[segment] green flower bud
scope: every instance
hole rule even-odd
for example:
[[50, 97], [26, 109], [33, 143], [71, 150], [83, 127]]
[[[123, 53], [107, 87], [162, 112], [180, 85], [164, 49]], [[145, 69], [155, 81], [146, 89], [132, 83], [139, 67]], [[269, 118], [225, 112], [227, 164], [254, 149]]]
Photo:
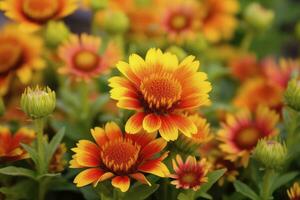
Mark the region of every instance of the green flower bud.
[[295, 80], [297, 79], [293, 79], [289, 81], [287, 88], [284, 94], [285, 103], [291, 108], [299, 112], [300, 112], [300, 86], [299, 81]]
[[183, 60], [186, 56], [187, 58], [187, 53], [181, 48], [177, 46], [173, 46], [169, 47], [166, 51], [171, 52], [169, 53], [175, 54], [178, 58], [179, 60]]
[[244, 14], [244, 18], [247, 23], [251, 26], [258, 31], [263, 31], [267, 29], [271, 24], [274, 18], [274, 12], [271, 10], [266, 9], [259, 4], [254, 2], [249, 5], [248, 6], [245, 11]]
[[25, 89], [24, 93], [22, 94], [21, 101], [21, 107], [24, 112], [29, 116], [34, 119], [41, 118], [45, 117], [51, 114], [55, 108], [56, 102], [56, 96], [54, 91], [47, 87], [46, 88], [42, 88], [38, 86], [33, 89], [29, 87]]
[[127, 31], [129, 27], [129, 20], [125, 13], [124, 13], [120, 11], [111, 11], [113, 12], [108, 12], [104, 17], [104, 21], [103, 23], [104, 29], [108, 32], [112, 34], [121, 34]]
[[91, 0], [90, 5], [91, 3], [91, 8], [95, 11], [102, 10], [100, 9], [104, 9], [106, 8], [108, 4], [108, 0]]
[[70, 34], [70, 32], [68, 28], [63, 22], [59, 21], [50, 21], [47, 25], [45, 30], [44, 35], [46, 45], [52, 48], [54, 48], [56, 47], [68, 38]]
[[280, 169], [286, 160], [287, 154], [287, 149], [285, 144], [282, 144], [276, 141], [270, 141], [263, 139], [258, 142], [258, 143], [253, 153], [254, 158], [256, 159], [263, 164], [266, 168], [271, 169]]

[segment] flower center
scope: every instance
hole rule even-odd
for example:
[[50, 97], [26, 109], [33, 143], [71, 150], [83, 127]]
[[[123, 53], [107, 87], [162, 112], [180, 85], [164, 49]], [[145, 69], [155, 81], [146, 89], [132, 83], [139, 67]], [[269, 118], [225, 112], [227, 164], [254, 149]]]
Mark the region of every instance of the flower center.
[[82, 50], [78, 52], [77, 52], [74, 57], [74, 63], [76, 68], [83, 71], [90, 71], [96, 68], [99, 62], [99, 56], [93, 52], [86, 50]]
[[236, 137], [235, 141], [238, 147], [242, 149], [246, 149], [250, 150], [254, 148], [255, 147], [257, 143], [260, 138], [260, 135], [257, 129], [251, 127], [240, 131], [236, 136]]
[[191, 173], [187, 173], [183, 175], [182, 180], [183, 182], [190, 185], [191, 184], [195, 182], [196, 180], [195, 174]]
[[186, 16], [178, 14], [174, 16], [173, 17], [171, 21], [171, 25], [173, 28], [173, 29], [177, 30], [181, 30], [186, 27], [188, 19], [187, 20]]
[[139, 155], [140, 147], [140, 146], [132, 142], [131, 140], [121, 138], [114, 141], [111, 141], [108, 143], [103, 147], [103, 151], [101, 153], [101, 157], [104, 164], [108, 169], [116, 173], [125, 173], [129, 171], [135, 165]]
[[171, 108], [174, 104], [176, 102], [180, 99], [182, 90], [181, 84], [175, 79], [173, 78], [171, 74], [166, 73], [164, 74], [153, 74], [143, 80], [140, 87], [143, 97], [147, 104], [147, 107], [152, 110], [158, 111], [164, 111]]
[[39, 22], [44, 22], [50, 19], [55, 16], [59, 9], [59, 4], [58, 0], [23, 0], [22, 9], [22, 10], [25, 15], [25, 16], [34, 21]]
[[0, 47], [0, 74], [4, 74], [17, 67], [18, 63], [21, 59], [22, 55], [22, 51], [19, 45], [12, 41], [2, 41]]

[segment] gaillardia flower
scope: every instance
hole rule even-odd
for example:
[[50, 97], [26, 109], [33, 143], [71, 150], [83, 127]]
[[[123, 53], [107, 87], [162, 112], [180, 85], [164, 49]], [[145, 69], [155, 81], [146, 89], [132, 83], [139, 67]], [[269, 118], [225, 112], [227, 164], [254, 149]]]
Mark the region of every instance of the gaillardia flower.
[[170, 182], [174, 185], [177, 187], [175, 188], [189, 189], [198, 190], [200, 186], [208, 181], [207, 174], [209, 167], [209, 165], [204, 158], [200, 161], [197, 161], [195, 157], [189, 156], [188, 157], [184, 163], [180, 155], [176, 155], [176, 160], [174, 159], [172, 160], [173, 168], [175, 172], [175, 173], [170, 175], [171, 178], [176, 179]]
[[237, 94], [234, 99], [233, 101], [234, 105], [240, 108], [246, 108], [252, 110], [250, 111], [255, 111], [259, 105], [262, 105], [276, 109], [278, 109], [281, 107], [283, 98], [282, 99], [283, 94], [283, 90], [277, 85], [269, 81], [262, 77], [258, 77], [256, 78], [248, 79], [248, 80], [244, 82], [238, 90]]
[[162, 20], [162, 27], [168, 35], [171, 40], [175, 40], [179, 42], [185, 39], [189, 39], [194, 37], [196, 32], [200, 27], [199, 5], [197, 1], [191, 0], [177, 0], [173, 1], [171, 0], [167, 0], [162, 12], [163, 17]]
[[64, 170], [66, 164], [66, 160], [64, 158], [64, 154], [66, 153], [67, 149], [65, 144], [63, 143], [59, 145], [54, 154], [49, 164], [49, 166], [48, 170], [55, 173], [60, 172]]
[[166, 141], [161, 138], [155, 140], [156, 134], [150, 134], [140, 133], [135, 135], [123, 134], [117, 124], [112, 122], [106, 124], [104, 129], [97, 127], [91, 131], [92, 135], [96, 142], [96, 144], [87, 140], [81, 140], [77, 143], [77, 147], [72, 149], [75, 153], [75, 154], [70, 162], [70, 168], [89, 168], [78, 174], [74, 180], [78, 187], [81, 187], [90, 184], [97, 185], [97, 183], [107, 179], [112, 178], [112, 185], [125, 193], [130, 187], [130, 177], [145, 184], [150, 184], [142, 172], [154, 174], [160, 177], [165, 177], [169, 175], [167, 167], [161, 162], [167, 157], [167, 152], [158, 157], [153, 157], [163, 150], [166, 145]]
[[190, 138], [182, 134], [179, 135], [179, 139], [175, 142], [176, 146], [182, 151], [188, 153], [192, 153], [196, 151], [200, 145], [207, 143], [212, 139], [213, 139], [213, 134], [211, 134], [210, 125], [205, 118], [202, 117], [198, 114], [194, 114], [189, 116], [189, 117], [196, 126], [197, 128], [197, 133], [193, 134]]
[[59, 48], [58, 53], [61, 60], [64, 61], [65, 65], [59, 69], [59, 72], [63, 74], [69, 74], [78, 80], [88, 80], [99, 75], [100, 74], [106, 72], [111, 65], [118, 59], [116, 48], [112, 43], [109, 44], [105, 52], [100, 56], [99, 52], [101, 45], [101, 38], [92, 36], [85, 34], [79, 36], [75, 35], [70, 36], [69, 40], [67, 41]]
[[111, 92], [111, 98], [118, 101], [117, 106], [125, 109], [137, 111], [134, 115], [130, 117], [126, 124], [125, 129], [127, 133], [134, 134], [139, 132], [142, 128], [150, 133], [158, 130], [163, 138], [167, 140], [176, 140], [178, 136], [178, 129], [184, 134], [189, 137], [193, 134], [197, 133], [197, 128], [193, 121], [183, 114], [183, 111], [189, 111], [209, 103], [209, 98], [208, 93], [211, 89], [211, 85], [207, 80], [207, 75], [202, 72], [197, 72], [199, 66], [199, 62], [194, 60], [194, 56], [189, 56], [179, 63], [177, 57], [170, 53], [162, 53], [161, 50], [151, 49], [147, 52], [145, 61], [139, 55], [134, 54], [129, 57], [129, 63], [124, 62], [120, 62], [116, 65], [119, 70], [125, 77], [113, 77], [109, 80], [109, 84], [112, 88]]
[[203, 14], [202, 19], [202, 30], [205, 36], [209, 41], [213, 42], [217, 42], [223, 39], [230, 39], [232, 36], [237, 26], [237, 20], [234, 15], [238, 12], [239, 8], [239, 4], [237, 0], [203, 0], [202, 3], [201, 10]]
[[287, 192], [289, 199], [290, 200], [299, 200], [300, 198], [300, 187], [299, 183], [295, 182], [293, 185]]
[[40, 69], [44, 66], [44, 62], [41, 58], [42, 47], [42, 43], [41, 39], [31, 34], [24, 33], [14, 25], [8, 25], [3, 28], [0, 32], [0, 91], [1, 95], [5, 94], [8, 88], [9, 81], [15, 73], [22, 83], [27, 84], [31, 80], [32, 74], [32, 69]]
[[7, 127], [0, 126], [0, 163], [21, 160], [27, 158], [28, 156], [27, 152], [20, 146], [21, 143], [26, 144], [31, 144], [35, 138], [35, 134], [33, 130], [24, 127], [19, 129], [14, 135], [11, 132]]
[[248, 110], [242, 110], [234, 115], [229, 114], [225, 123], [222, 124], [222, 129], [218, 131], [219, 140], [221, 141], [220, 148], [227, 154], [225, 158], [233, 161], [240, 160], [243, 166], [247, 166], [250, 154], [260, 139], [264, 138], [268, 138], [276, 135], [279, 131], [275, 127], [279, 119], [279, 117], [276, 112], [269, 109], [270, 108], [259, 106], [254, 115]]
[[74, 12], [77, 7], [77, 3], [76, 0], [3, 0], [0, 4], [0, 9], [4, 11], [6, 16], [13, 20], [19, 22], [26, 30], [33, 31], [38, 29], [42, 25], [46, 23], [51, 20], [54, 20], [62, 18]]

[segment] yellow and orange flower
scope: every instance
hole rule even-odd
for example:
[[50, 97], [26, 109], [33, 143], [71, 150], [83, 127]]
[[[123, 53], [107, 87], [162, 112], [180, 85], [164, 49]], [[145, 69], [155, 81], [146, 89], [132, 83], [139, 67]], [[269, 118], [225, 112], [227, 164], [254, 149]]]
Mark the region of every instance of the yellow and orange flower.
[[0, 126], [0, 163], [6, 162], [10, 162], [20, 160], [27, 158], [28, 158], [28, 154], [27, 153], [20, 145], [21, 143], [26, 144], [31, 144], [35, 138], [35, 134], [33, 130], [24, 127], [19, 129], [14, 135], [11, 132], [7, 127]]
[[139, 55], [134, 54], [129, 57], [129, 63], [124, 62], [120, 62], [116, 65], [119, 70], [126, 78], [117, 76], [110, 79], [109, 84], [112, 89], [110, 92], [112, 99], [118, 100], [117, 106], [125, 109], [137, 111], [134, 115], [130, 117], [126, 124], [125, 129], [127, 133], [134, 134], [139, 132], [142, 128], [149, 133], [154, 132], [158, 130], [163, 138], [167, 140], [176, 140], [178, 137], [178, 129], [184, 134], [189, 137], [193, 134], [197, 133], [197, 128], [193, 121], [183, 114], [184, 111], [188, 111], [199, 108], [201, 106], [210, 104], [208, 93], [211, 89], [211, 85], [207, 80], [207, 75], [202, 72], [197, 72], [199, 66], [199, 62], [194, 60], [194, 56], [189, 56], [179, 63], [177, 57], [170, 53], [162, 53], [161, 50], [154, 49], [150, 49], [147, 53], [145, 61]]
[[240, 55], [231, 59], [229, 62], [230, 69], [231, 73], [233, 76], [234, 77], [241, 81], [245, 81], [246, 80], [257, 76], [262, 75], [262, 71], [257, 60], [255, 55], [251, 54], [246, 54], [244, 55]]
[[184, 163], [180, 155], [176, 155], [176, 161], [174, 158], [172, 161], [174, 172], [175, 173], [170, 175], [170, 177], [176, 180], [171, 181], [171, 185], [172, 184], [176, 186], [176, 188], [189, 189], [193, 189], [194, 191], [198, 190], [201, 186], [203, 184], [207, 182], [208, 181], [207, 174], [210, 166], [209, 165], [206, 161], [207, 160], [203, 159], [199, 161], [197, 161], [195, 157], [189, 155]]
[[264, 68], [264, 72], [267, 80], [285, 90], [286, 87], [293, 73], [295, 73], [299, 74], [300, 70], [300, 64], [298, 60], [288, 59], [281, 59], [278, 64], [276, 63], [274, 59], [266, 59], [263, 63]]
[[32, 69], [40, 69], [44, 67], [44, 62], [41, 57], [42, 49], [42, 42], [40, 38], [31, 34], [27, 34], [20, 31], [16, 26], [12, 25], [6, 25], [0, 32], [0, 95], [4, 95], [7, 91], [9, 83], [14, 73], [16, 73], [21, 82], [25, 84], [29, 82], [32, 76]]
[[104, 53], [101, 55], [98, 53], [100, 49], [101, 45], [101, 38], [92, 36], [85, 34], [79, 36], [75, 35], [70, 36], [69, 40], [67, 41], [59, 48], [58, 53], [60, 58], [65, 64], [63, 67], [59, 68], [59, 72], [63, 74], [68, 74], [77, 80], [83, 80], [87, 81], [92, 78], [96, 77], [100, 74], [104, 73], [118, 60], [120, 55], [118, 51], [116, 46], [112, 43], [110, 43]]
[[261, 138], [268, 138], [276, 135], [279, 132], [276, 128], [279, 118], [275, 111], [270, 110], [269, 108], [260, 106], [253, 115], [249, 110], [242, 110], [235, 115], [229, 114], [227, 117], [226, 123], [222, 123], [222, 129], [218, 133], [219, 139], [221, 142], [220, 146], [221, 150], [228, 154], [225, 158], [229, 160], [234, 161], [239, 160], [243, 166], [247, 167], [250, 154], [253, 149]]
[[201, 22], [202, 24], [202, 30], [205, 36], [209, 41], [213, 42], [217, 42], [223, 39], [229, 39], [232, 37], [238, 22], [235, 16], [239, 9], [239, 4], [237, 0], [202, 0], [201, 11], [203, 14]]
[[21, 26], [28, 31], [34, 31], [38, 29], [42, 25], [46, 23], [51, 20], [54, 20], [62, 18], [70, 14], [76, 10], [77, 6], [77, 0], [4, 0], [0, 2], [0, 9], [4, 11], [6, 16], [13, 20], [20, 23]]
[[299, 183], [295, 182], [293, 185], [287, 192], [289, 199], [290, 200], [299, 200], [300, 198], [300, 187]]
[[243, 85], [238, 89], [237, 94], [234, 99], [233, 101], [234, 105], [240, 108], [247, 108], [251, 110], [251, 111], [255, 111], [259, 105], [262, 105], [276, 109], [280, 109], [282, 105], [283, 95], [283, 90], [277, 85], [269, 81], [262, 77], [256, 77], [258, 78], [254, 78], [250, 79], [243, 83]]
[[125, 193], [130, 187], [130, 177], [145, 184], [151, 184], [144, 175], [143, 173], [150, 173], [160, 177], [165, 177], [169, 175], [169, 172], [166, 166], [162, 162], [166, 157], [168, 153], [167, 152], [158, 157], [154, 157], [165, 148], [166, 143], [162, 138], [156, 139], [156, 134], [150, 134], [140, 133], [135, 135], [125, 134], [123, 135], [117, 124], [112, 122], [106, 124], [104, 129], [97, 127], [91, 131], [96, 144], [87, 140], [81, 140], [77, 143], [77, 147], [72, 149], [75, 153], [75, 154], [70, 162], [70, 168], [88, 168], [78, 174], [74, 180], [78, 187], [81, 187], [90, 184], [96, 185], [99, 182], [112, 178], [112, 185]]
[[169, 36], [170, 40], [180, 42], [187, 39], [193, 39], [197, 31], [199, 31], [200, 25], [200, 14], [199, 10], [200, 10], [198, 2], [193, 0], [167, 0], [162, 12], [162, 26], [164, 30]]
[[189, 117], [196, 126], [197, 128], [197, 133], [194, 134], [190, 137], [186, 137], [185, 135], [181, 134], [175, 144], [183, 151], [192, 153], [193, 152], [201, 145], [206, 143], [213, 139], [213, 135], [211, 134], [210, 125], [205, 118], [202, 117], [198, 114], [192, 114], [194, 115], [190, 115]]

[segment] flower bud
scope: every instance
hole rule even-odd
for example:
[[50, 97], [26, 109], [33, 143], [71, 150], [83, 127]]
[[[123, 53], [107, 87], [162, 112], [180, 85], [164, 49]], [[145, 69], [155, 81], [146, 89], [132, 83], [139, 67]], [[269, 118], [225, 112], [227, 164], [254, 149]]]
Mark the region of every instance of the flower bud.
[[103, 24], [104, 29], [109, 33], [114, 34], [121, 34], [127, 31], [129, 27], [129, 20], [125, 13], [121, 11], [108, 11], [110, 12], [106, 12], [103, 17], [103, 21], [101, 20]]
[[69, 37], [70, 33], [69, 29], [67, 27], [63, 22], [51, 21], [47, 24], [44, 34], [45, 41], [47, 46], [54, 48], [56, 47], [65, 40]]
[[271, 10], [266, 9], [263, 7], [258, 3], [251, 3], [246, 9], [244, 14], [244, 18], [248, 24], [258, 31], [263, 31], [267, 29], [271, 24], [274, 18], [274, 12]]
[[266, 168], [273, 169], [280, 169], [284, 163], [286, 159], [287, 153], [287, 149], [285, 145], [280, 143], [279, 142], [270, 140], [270, 141], [264, 139], [259, 141], [255, 149], [254, 150], [254, 158], [261, 162]]
[[299, 81], [295, 80], [297, 79], [291, 79], [293, 80], [289, 81], [287, 88], [284, 94], [285, 103], [291, 108], [295, 110], [300, 112], [300, 86]]
[[42, 88], [38, 86], [33, 89], [29, 87], [25, 89], [24, 93], [22, 94], [21, 101], [21, 107], [24, 112], [29, 116], [34, 119], [41, 118], [45, 117], [52, 113], [55, 107], [56, 103], [56, 96], [54, 91], [47, 87], [46, 88]]

